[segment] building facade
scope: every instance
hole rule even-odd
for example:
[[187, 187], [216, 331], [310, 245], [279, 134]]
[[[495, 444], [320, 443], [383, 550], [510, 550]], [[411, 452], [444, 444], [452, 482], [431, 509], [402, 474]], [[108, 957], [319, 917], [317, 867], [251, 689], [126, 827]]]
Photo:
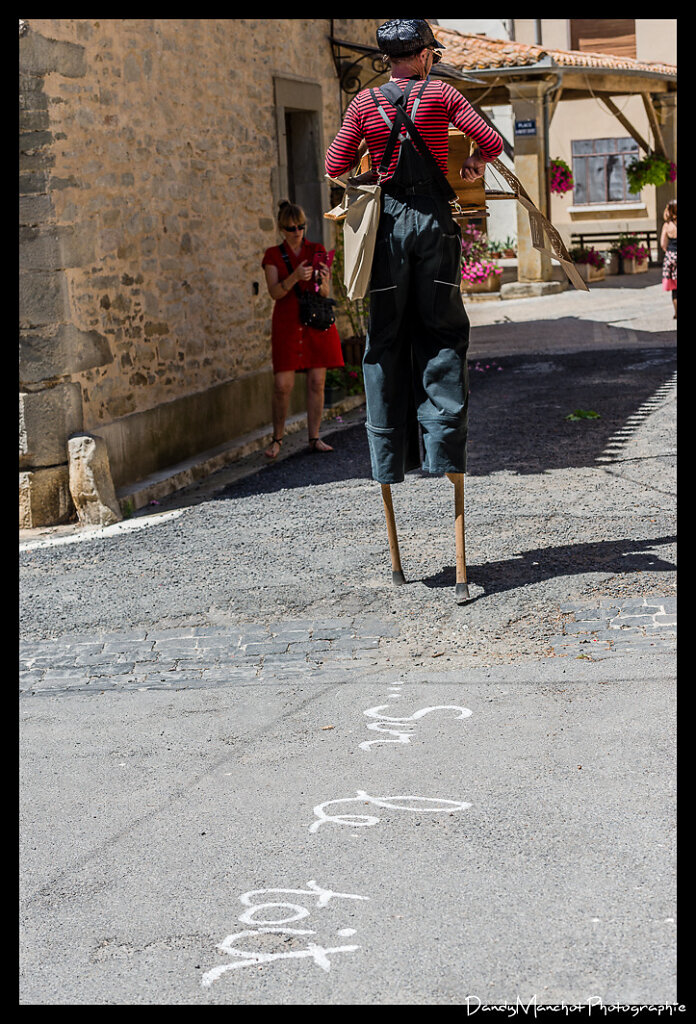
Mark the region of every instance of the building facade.
[[[674, 187], [648, 188], [636, 196], [630, 193], [624, 169], [627, 163], [646, 154], [626, 127], [621, 124], [598, 95], [592, 95], [592, 81], [584, 83], [588, 98], [563, 99], [563, 88], [546, 101], [546, 159], [562, 159], [574, 170], [574, 191], [540, 197], [548, 216], [568, 244], [573, 233], [655, 229], [667, 199], [674, 195]], [[626, 58], [648, 64], [677, 66], [676, 19], [440, 19], [437, 24], [460, 32], [529, 46], [537, 55], [546, 51], [559, 58], [559, 52], [605, 54], [608, 74], [614, 58]], [[627, 61], [613, 61], [624, 81], [617, 80], [617, 110], [650, 146], [654, 140], [648, 115], [641, 94], [625, 96]], [[672, 159], [676, 162], [676, 94], [657, 97], [662, 133]], [[486, 105], [484, 96], [480, 101], [494, 124], [512, 144], [525, 145], [524, 136], [515, 137], [515, 116], [511, 104]], [[515, 212], [505, 204], [492, 204], [488, 224], [489, 235], [497, 239], [516, 232]], [[554, 93], [552, 75], [549, 97]], [[502, 159], [512, 167], [512, 159]]]
[[[270, 422], [271, 395], [270, 326], [272, 307], [260, 262], [265, 249], [281, 240], [276, 228], [277, 203], [285, 197], [301, 203], [308, 214], [308, 238], [333, 245], [333, 227], [322, 216], [330, 206], [323, 165], [324, 153], [340, 124], [342, 102], [330, 34], [374, 45], [375, 29], [382, 20], [274, 19], [29, 19], [20, 26], [20, 528], [61, 523], [75, 515], [68, 485], [67, 438], [82, 431], [104, 437], [117, 495], [137, 481]], [[290, 412], [303, 409], [304, 395], [300, 381]]]
[[[656, 228], [670, 190], [649, 186], [636, 195], [631, 194], [625, 175], [625, 163], [645, 155], [629, 132], [597, 97], [563, 102], [562, 93], [549, 126], [549, 157], [562, 159], [573, 169], [574, 187], [572, 192], [550, 197], [550, 220], [565, 238], [582, 231], [590, 233], [611, 229], [627, 232]], [[677, 66], [676, 19], [517, 19], [512, 23], [515, 41], [539, 44], [553, 50], [584, 51]], [[619, 98], [616, 104], [622, 114], [650, 145], [652, 139], [650, 121], [640, 95]], [[676, 163], [676, 99], [674, 95], [666, 98], [667, 105], [662, 112], [662, 133], [669, 141], [670, 156]]]

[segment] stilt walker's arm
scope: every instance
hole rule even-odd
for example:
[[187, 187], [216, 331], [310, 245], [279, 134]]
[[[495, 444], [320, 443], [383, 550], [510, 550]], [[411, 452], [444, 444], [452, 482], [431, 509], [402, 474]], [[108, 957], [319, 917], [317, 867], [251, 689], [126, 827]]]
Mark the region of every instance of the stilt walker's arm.
[[382, 484], [381, 489], [386, 519], [389, 544], [392, 567], [392, 575], [393, 583], [397, 585], [405, 583], [404, 575], [402, 569], [394, 514], [390, 484]]
[[466, 574], [465, 535], [464, 512], [464, 474], [460, 473], [446, 474], [454, 486], [455, 498], [455, 529], [456, 551], [456, 603], [463, 603], [470, 598]]

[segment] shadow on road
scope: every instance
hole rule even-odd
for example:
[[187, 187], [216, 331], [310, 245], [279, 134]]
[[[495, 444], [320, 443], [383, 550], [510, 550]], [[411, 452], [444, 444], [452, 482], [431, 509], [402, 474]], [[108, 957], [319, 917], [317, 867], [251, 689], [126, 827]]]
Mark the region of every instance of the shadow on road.
[[[467, 475], [482, 476], [504, 471], [519, 474], [538, 474], [550, 470], [594, 466], [611, 438], [657, 389], [671, 379], [677, 366], [675, 347], [649, 347], [655, 336], [644, 331], [645, 348], [619, 348], [623, 335], [630, 333], [634, 345], [636, 333], [567, 317], [554, 322], [538, 321], [526, 327], [540, 331], [569, 332], [598, 328], [614, 330], [617, 348], [575, 352], [513, 356], [475, 360], [470, 363], [470, 403]], [[363, 423], [333, 433], [327, 427], [322, 435], [336, 447], [330, 454], [299, 452], [271, 465], [262, 465], [259, 472], [234, 483], [216, 497], [229, 499], [355, 479], [372, 480], [365, 428]], [[566, 419], [578, 409], [597, 413], [599, 418]], [[515, 330], [516, 324], [495, 325], [498, 331]]]
[[[656, 571], [676, 571], [676, 565], [654, 553], [655, 548], [677, 542], [676, 535], [641, 540], [631, 538], [533, 549], [516, 554], [513, 558], [479, 564], [473, 563], [466, 568], [469, 582], [483, 588], [484, 593], [472, 598], [472, 602], [484, 597], [560, 577], [599, 572], [615, 574]], [[446, 566], [438, 572], [419, 580], [409, 580], [410, 583], [419, 582], [430, 588], [451, 588], [455, 586], [455, 566]]]

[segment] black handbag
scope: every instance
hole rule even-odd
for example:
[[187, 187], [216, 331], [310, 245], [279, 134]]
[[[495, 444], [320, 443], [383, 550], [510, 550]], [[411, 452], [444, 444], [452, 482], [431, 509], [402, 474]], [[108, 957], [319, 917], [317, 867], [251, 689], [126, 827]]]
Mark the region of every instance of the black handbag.
[[[299, 305], [299, 316], [301, 324], [320, 331], [328, 330], [335, 322], [334, 308], [336, 304], [335, 300], [323, 296], [311, 289], [301, 289], [296, 283], [294, 290], [297, 296]], [[282, 244], [279, 248], [290, 274], [292, 270], [289, 258]]]

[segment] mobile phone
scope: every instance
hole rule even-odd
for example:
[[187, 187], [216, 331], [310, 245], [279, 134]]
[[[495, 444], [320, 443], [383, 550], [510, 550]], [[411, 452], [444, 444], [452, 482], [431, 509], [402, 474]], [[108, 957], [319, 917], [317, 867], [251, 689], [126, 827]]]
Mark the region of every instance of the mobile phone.
[[330, 269], [335, 253], [335, 249], [328, 252], [318, 252], [313, 255], [313, 270], [317, 271], [320, 266], [325, 265]]

